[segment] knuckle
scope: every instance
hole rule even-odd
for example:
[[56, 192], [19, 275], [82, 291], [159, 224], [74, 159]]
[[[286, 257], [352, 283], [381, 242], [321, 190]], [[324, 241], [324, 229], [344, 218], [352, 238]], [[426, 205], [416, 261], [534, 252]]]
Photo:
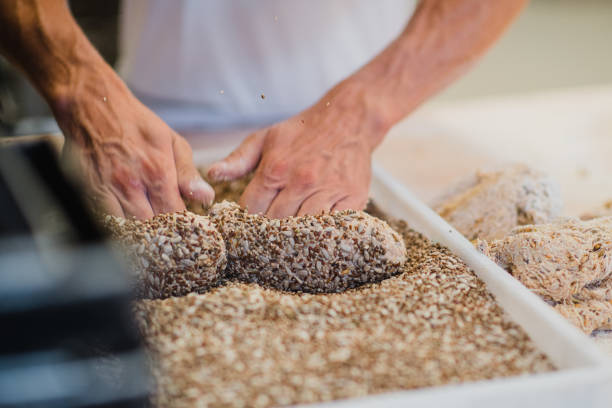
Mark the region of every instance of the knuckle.
[[274, 145], [278, 143], [280, 139], [280, 133], [274, 130], [271, 130], [266, 133], [265, 138], [265, 142], [269, 145]]
[[254, 141], [258, 137], [262, 137], [265, 145], [270, 146], [277, 146], [281, 145], [284, 139], [283, 135], [284, 133], [280, 130], [279, 126], [274, 126], [261, 133], [259, 133], [254, 137]]
[[132, 191], [141, 187], [141, 184], [138, 178], [133, 175], [129, 170], [123, 167], [120, 167], [113, 169], [110, 175], [110, 181], [111, 185], [120, 191], [124, 195], [129, 195], [131, 191]]
[[268, 185], [275, 185], [282, 181], [285, 177], [287, 173], [289, 166], [289, 162], [285, 159], [277, 159], [272, 161], [267, 165], [263, 167], [262, 174], [264, 183]]
[[302, 167], [295, 171], [295, 183], [298, 187], [305, 188], [309, 188], [316, 184], [317, 175], [315, 171], [311, 168], [306, 167]]
[[141, 163], [142, 170], [147, 179], [153, 182], [161, 181], [162, 182], [168, 178], [168, 174], [167, 167], [163, 160], [143, 160], [142, 165]]

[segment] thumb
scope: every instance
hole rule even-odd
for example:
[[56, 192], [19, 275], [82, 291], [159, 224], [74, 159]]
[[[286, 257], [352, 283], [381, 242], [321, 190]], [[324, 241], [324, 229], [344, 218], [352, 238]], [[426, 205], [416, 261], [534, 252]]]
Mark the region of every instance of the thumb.
[[266, 130], [263, 130], [250, 135], [229, 155], [224, 159], [211, 165], [207, 173], [208, 177], [213, 181], [218, 181], [233, 180], [241, 177], [245, 175], [255, 168], [260, 159]]
[[174, 140], [173, 147], [179, 189], [184, 199], [190, 201], [196, 201], [209, 206], [212, 202], [215, 194], [213, 188], [204, 181], [193, 164], [192, 151], [188, 143], [181, 137], [177, 136]]

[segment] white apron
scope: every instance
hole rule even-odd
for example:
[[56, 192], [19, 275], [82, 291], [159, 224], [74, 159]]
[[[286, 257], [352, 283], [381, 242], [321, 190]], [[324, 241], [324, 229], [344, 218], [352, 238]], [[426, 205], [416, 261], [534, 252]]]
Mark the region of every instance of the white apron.
[[222, 129], [262, 125], [286, 118], [312, 105], [329, 89], [373, 58], [398, 36], [407, 23], [415, 7], [416, 0], [124, 0], [122, 8], [119, 72], [136, 95], [175, 129]]

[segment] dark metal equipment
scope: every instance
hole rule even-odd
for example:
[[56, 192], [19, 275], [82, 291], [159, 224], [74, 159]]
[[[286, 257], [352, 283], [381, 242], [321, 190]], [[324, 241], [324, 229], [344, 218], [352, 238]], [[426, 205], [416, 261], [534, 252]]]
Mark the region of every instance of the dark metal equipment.
[[149, 385], [144, 353], [129, 313], [130, 292], [125, 272], [87, 211], [78, 192], [63, 175], [52, 149], [44, 143], [0, 149], [0, 406], [23, 407], [129, 407], [147, 405]]

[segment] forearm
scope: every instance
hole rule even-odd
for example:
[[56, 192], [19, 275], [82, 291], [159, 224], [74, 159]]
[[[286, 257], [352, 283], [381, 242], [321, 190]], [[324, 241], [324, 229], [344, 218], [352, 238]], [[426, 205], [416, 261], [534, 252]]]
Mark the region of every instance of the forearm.
[[489, 48], [521, 10], [527, 0], [497, 0], [493, 1], [473, 0], [423, 0], [403, 33], [380, 54], [360, 70], [346, 80], [339, 87], [353, 88], [353, 92], [362, 94], [366, 104], [378, 126], [386, 130], [412, 111], [425, 100], [444, 87], [463, 73]]
[[[0, 52], [26, 75], [54, 110], [69, 101], [71, 95], [78, 94], [80, 88], [86, 86], [84, 82], [97, 76], [120, 82], [110, 67], [103, 60], [78, 26], [71, 14], [66, 0], [1, 0], [0, 5]], [[102, 98], [103, 91], [99, 91]]]
[[93, 206], [111, 214], [148, 218], [158, 213], [179, 211], [186, 208], [181, 197], [200, 203], [211, 203], [215, 192], [202, 179], [192, 161], [192, 153], [188, 143], [136, 99], [114, 71], [101, 57], [87, 39], [71, 15], [66, 0], [0, 0], [0, 52], [25, 73], [48, 102], [66, 138], [64, 157], [73, 167], [87, 192], [86, 196]]

